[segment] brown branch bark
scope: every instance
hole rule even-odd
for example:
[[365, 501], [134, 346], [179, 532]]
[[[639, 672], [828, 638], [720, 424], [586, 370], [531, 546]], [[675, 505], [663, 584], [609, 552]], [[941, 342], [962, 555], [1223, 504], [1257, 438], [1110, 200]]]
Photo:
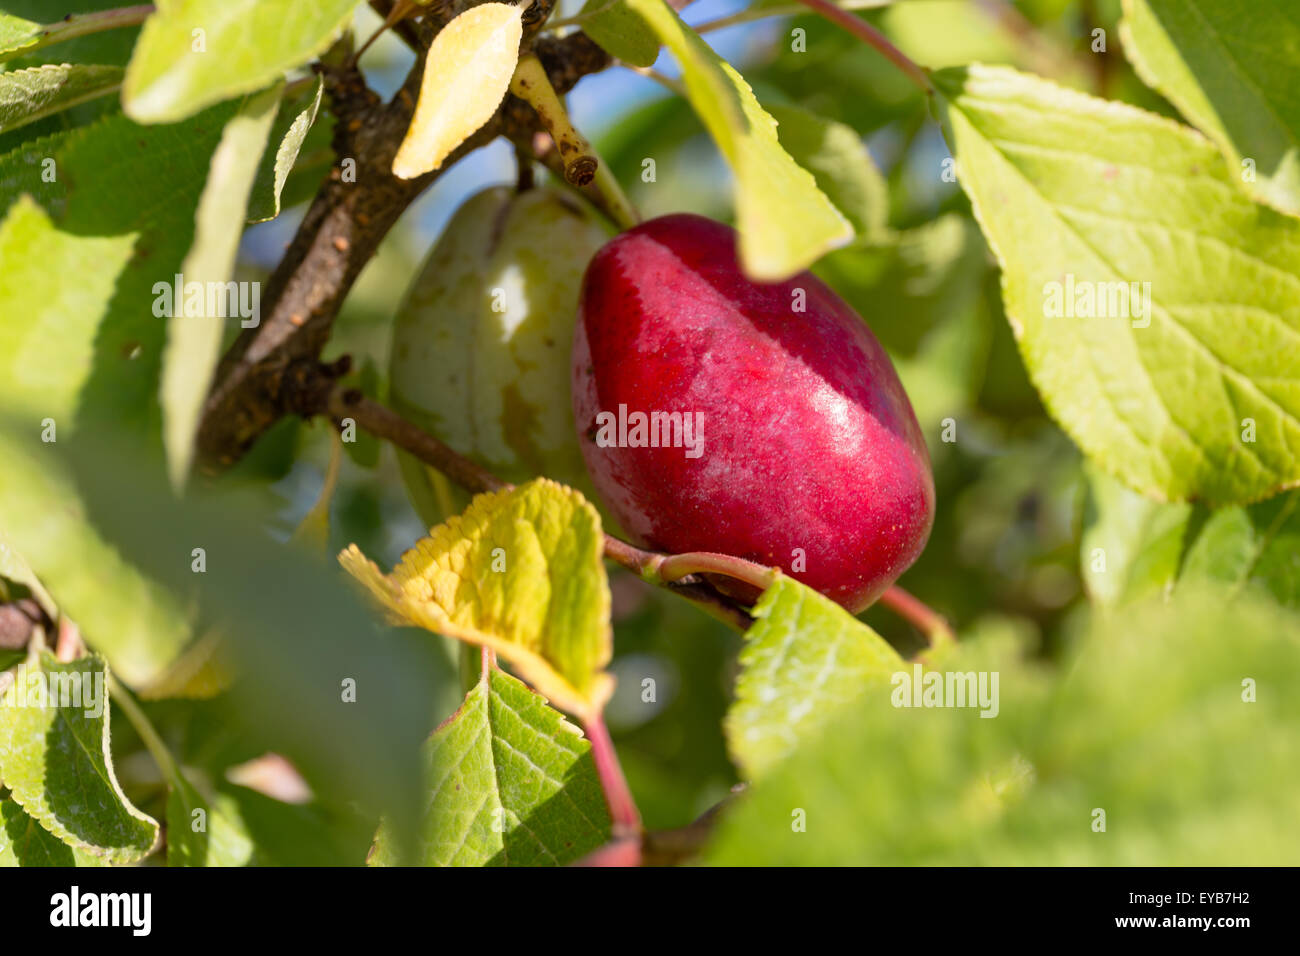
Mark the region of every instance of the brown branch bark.
[[[310, 387], [333, 323], [356, 278], [400, 215], [438, 175], [438, 171], [408, 182], [391, 175], [391, 163], [413, 114], [423, 74], [423, 58], [414, 65], [398, 93], [386, 105], [369, 89], [355, 65], [320, 65], [336, 118], [334, 148], [339, 161], [320, 188], [286, 253], [266, 285], [261, 324], [243, 331], [219, 365], [198, 432], [198, 459], [205, 472], [221, 471], [238, 461], [267, 429], [303, 404], [302, 389]], [[610, 57], [582, 33], [560, 39], [537, 37], [533, 47], [558, 92], [567, 92], [583, 76], [606, 68]], [[518, 141], [538, 129], [537, 117], [527, 105], [509, 94], [495, 116], [450, 156], [442, 169], [502, 134]], [[444, 22], [445, 8], [431, 8], [416, 26], [425, 47]], [[524, 46], [532, 45], [540, 20], [528, 28]], [[343, 172], [344, 160], [355, 162], [355, 178]]]

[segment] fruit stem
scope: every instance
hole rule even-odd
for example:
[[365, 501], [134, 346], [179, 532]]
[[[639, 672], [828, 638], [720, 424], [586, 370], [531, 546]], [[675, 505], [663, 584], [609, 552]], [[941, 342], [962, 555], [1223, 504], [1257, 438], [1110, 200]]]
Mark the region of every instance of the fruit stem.
[[890, 587], [880, 598], [879, 602], [913, 625], [927, 637], [930, 647], [934, 648], [955, 641], [955, 635], [944, 617], [905, 590], [895, 585]]
[[599, 163], [589, 142], [573, 125], [562, 101], [551, 84], [544, 68], [534, 53], [520, 58], [510, 85], [510, 92], [531, 105], [559, 149], [564, 162], [565, 179], [573, 185], [584, 186], [593, 181]]
[[729, 555], [711, 552], [688, 552], [679, 554], [663, 556], [652, 562], [646, 573], [652, 573], [657, 580], [666, 583], [674, 583], [689, 575], [702, 574], [721, 574], [747, 583], [761, 591], [769, 588], [775, 579], [775, 570], [744, 559]]
[[872, 25], [827, 0], [799, 0], [806, 6], [824, 18], [847, 30], [877, 50], [925, 93], [930, 96], [935, 92], [927, 71], [909, 58]]
[[613, 824], [612, 839], [616, 841], [630, 838], [641, 839], [641, 818], [630, 790], [628, 786], [601, 712], [595, 711], [584, 720], [584, 729], [590, 741], [592, 758], [605, 795]]
[[510, 87], [511, 93], [529, 103], [537, 114], [559, 152], [565, 180], [572, 185], [580, 187], [591, 186], [603, 199], [607, 211], [621, 229], [628, 229], [639, 223], [639, 217], [606, 164], [602, 162], [593, 146], [573, 125], [561, 98], [552, 85], [543, 66], [533, 53], [520, 58]]

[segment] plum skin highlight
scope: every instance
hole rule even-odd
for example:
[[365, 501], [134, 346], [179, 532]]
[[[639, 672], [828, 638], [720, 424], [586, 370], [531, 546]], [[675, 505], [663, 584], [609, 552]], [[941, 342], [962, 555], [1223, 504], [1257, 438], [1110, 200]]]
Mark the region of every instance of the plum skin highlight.
[[[606, 505], [636, 544], [672, 553], [711, 550], [778, 567], [856, 613], [875, 601], [919, 556], [931, 531], [935, 492], [927, 450], [911, 406], [888, 356], [858, 314], [821, 281], [806, 271], [780, 283], [754, 283], [741, 272], [734, 229], [700, 216], [680, 214], [650, 220], [614, 238], [597, 252], [585, 272], [572, 355], [572, 398], [578, 438], [590, 477]], [[693, 456], [662, 427], [661, 447], [630, 447], [650, 437], [623, 429], [622, 442], [608, 442], [610, 415], [618, 415], [678, 412], [700, 423], [702, 443]]]

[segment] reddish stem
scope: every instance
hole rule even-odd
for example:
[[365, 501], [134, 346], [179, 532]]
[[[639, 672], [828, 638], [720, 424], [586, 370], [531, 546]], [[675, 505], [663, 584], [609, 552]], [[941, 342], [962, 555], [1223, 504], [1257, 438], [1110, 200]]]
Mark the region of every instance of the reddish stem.
[[928, 96], [934, 92], [928, 73], [897, 48], [878, 30], [862, 19], [826, 0], [799, 0], [805, 5], [823, 17], [849, 31], [877, 50], [899, 69]]
[[702, 574], [720, 574], [747, 583], [761, 591], [766, 590], [774, 581], [774, 573], [772, 569], [738, 557], [714, 552], [687, 552], [667, 556], [652, 561], [646, 572], [653, 574], [655, 582], [672, 583], [691, 575]]
[[880, 598], [880, 603], [887, 607], [916, 627], [926, 635], [931, 647], [955, 640], [955, 636], [946, 619], [907, 591], [895, 585], [890, 587]]
[[640, 839], [641, 827], [641, 818], [623, 773], [602, 715], [598, 712], [588, 716], [584, 723], [584, 729], [590, 741], [593, 760], [605, 795], [613, 824], [612, 836], [615, 841], [631, 838]]

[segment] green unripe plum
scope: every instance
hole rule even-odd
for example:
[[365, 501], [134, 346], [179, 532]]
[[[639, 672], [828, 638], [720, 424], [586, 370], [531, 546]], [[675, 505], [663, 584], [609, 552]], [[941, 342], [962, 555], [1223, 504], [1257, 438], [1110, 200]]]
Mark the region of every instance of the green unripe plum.
[[[572, 424], [569, 360], [582, 277], [591, 256], [610, 238], [610, 230], [577, 199], [548, 188], [536, 188], [520, 193], [508, 187], [494, 187], [474, 195], [456, 211], [408, 290], [394, 325], [390, 359], [390, 397], [395, 410], [507, 481], [520, 482], [541, 474], [592, 494]], [[463, 508], [468, 496], [452, 489], [441, 475], [404, 453], [398, 455], [410, 499], [425, 522], [433, 526]]]

